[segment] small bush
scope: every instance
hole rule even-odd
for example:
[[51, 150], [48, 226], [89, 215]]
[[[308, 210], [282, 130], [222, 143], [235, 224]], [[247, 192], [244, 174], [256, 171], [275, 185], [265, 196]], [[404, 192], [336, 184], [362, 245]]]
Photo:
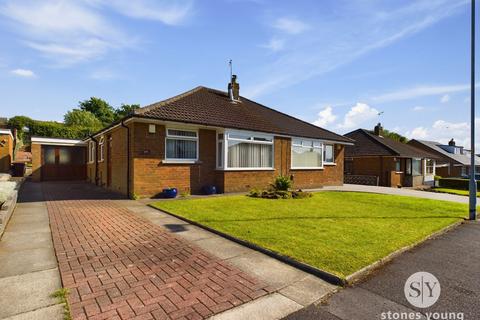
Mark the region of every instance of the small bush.
[[252, 188], [249, 192], [248, 196], [252, 197], [257, 198], [261, 197], [262, 194], [262, 190], [256, 188]]
[[292, 192], [292, 197], [295, 199], [300, 199], [309, 198], [313, 196], [312, 193], [300, 190]]
[[274, 183], [270, 185], [274, 188], [274, 190], [281, 191], [288, 191], [292, 186], [292, 180], [288, 177], [280, 175], [281, 176], [276, 177]]

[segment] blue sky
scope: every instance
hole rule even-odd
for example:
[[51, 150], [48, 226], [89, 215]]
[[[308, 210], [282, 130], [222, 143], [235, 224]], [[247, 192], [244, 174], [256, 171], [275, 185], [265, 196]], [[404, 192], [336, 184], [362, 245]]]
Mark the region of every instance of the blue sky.
[[241, 87], [241, 94], [271, 107], [340, 133], [345, 133], [359, 127], [371, 128], [380, 120], [386, 128], [411, 137], [447, 141], [453, 137], [461, 144], [469, 144], [469, 1], [451, 0], [408, 1], [404, 0], [382, 1], [365, 0], [351, 1], [189, 0], [168, 1], [158, 0], [85, 0], [0, 1], [0, 30], [2, 34], [0, 45], [0, 94], [2, 98], [1, 116], [27, 115], [33, 118], [47, 120], [62, 120], [64, 113], [77, 105], [78, 101], [94, 96], [104, 98], [115, 107], [123, 103], [149, 104], [201, 85], [225, 90], [228, 79], [228, 60], [232, 59]]

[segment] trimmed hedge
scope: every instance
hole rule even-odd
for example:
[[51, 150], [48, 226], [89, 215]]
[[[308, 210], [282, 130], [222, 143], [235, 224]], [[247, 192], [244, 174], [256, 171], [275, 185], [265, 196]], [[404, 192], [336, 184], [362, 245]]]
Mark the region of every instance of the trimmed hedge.
[[[438, 178], [439, 186], [439, 187], [446, 188], [464, 190], [468, 190], [469, 188], [469, 181], [468, 179], [458, 178], [440, 178], [439, 180]], [[477, 189], [480, 189], [480, 181], [477, 181]]]

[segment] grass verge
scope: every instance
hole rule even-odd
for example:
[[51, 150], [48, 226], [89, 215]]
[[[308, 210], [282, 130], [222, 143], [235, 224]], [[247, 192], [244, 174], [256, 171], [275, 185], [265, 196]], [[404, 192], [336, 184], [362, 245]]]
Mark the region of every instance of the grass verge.
[[153, 207], [159, 208], [252, 243], [344, 278], [397, 250], [420, 241], [429, 235], [463, 219], [468, 211], [467, 205], [451, 202], [400, 196], [346, 192], [320, 192], [314, 194], [312, 198], [302, 199], [275, 200], [252, 198], [244, 196], [230, 196], [172, 201], [159, 201], [152, 204]]
[[50, 297], [57, 298], [59, 304], [64, 304], [64, 320], [72, 320], [70, 309], [67, 298], [69, 293], [68, 289], [66, 288], [61, 288], [52, 293]]

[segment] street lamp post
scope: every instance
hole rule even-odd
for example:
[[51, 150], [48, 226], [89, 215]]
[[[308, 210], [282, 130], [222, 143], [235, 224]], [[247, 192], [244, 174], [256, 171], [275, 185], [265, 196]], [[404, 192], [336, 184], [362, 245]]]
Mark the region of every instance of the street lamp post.
[[475, 134], [475, 0], [471, 0], [471, 102], [471, 151], [470, 172], [469, 195], [469, 220], [476, 220], [476, 202], [477, 190], [475, 178]]

